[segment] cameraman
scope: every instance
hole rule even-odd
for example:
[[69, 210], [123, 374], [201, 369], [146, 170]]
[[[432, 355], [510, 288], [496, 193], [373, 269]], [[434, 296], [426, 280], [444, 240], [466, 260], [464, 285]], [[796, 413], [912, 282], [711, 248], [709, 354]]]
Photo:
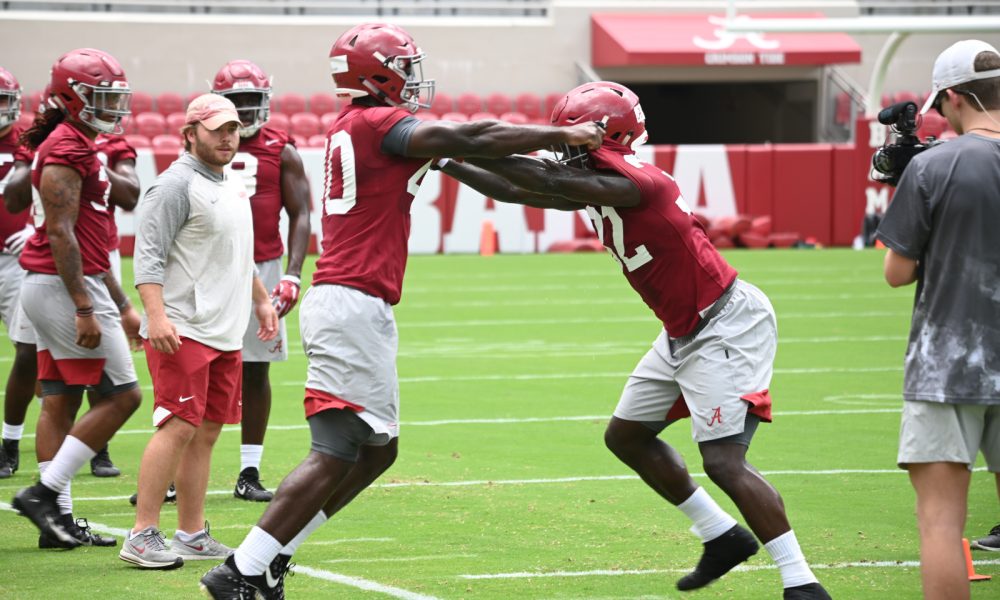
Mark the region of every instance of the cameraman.
[[960, 137], [920, 153], [909, 163], [876, 235], [887, 247], [883, 274], [892, 287], [918, 282], [904, 370], [904, 401], [897, 463], [907, 469], [917, 497], [917, 515], [921, 541], [921, 573], [925, 599], [967, 600], [970, 594], [961, 541], [966, 517], [971, 468], [980, 449], [991, 472], [1000, 473], [1000, 244], [995, 243], [1000, 216], [1000, 53], [992, 46], [976, 39], [956, 43], [940, 54], [934, 63], [931, 94], [921, 111], [922, 115], [932, 107], [945, 117]]

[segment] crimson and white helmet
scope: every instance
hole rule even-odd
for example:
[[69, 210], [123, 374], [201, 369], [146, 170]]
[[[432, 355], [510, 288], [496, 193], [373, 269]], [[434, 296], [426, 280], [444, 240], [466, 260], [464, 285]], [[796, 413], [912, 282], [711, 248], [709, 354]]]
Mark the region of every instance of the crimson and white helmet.
[[131, 91], [123, 69], [115, 58], [99, 49], [83, 48], [67, 52], [56, 61], [51, 70], [51, 102], [69, 118], [76, 119], [99, 133], [121, 134], [125, 131], [121, 120], [130, 115]]
[[241, 121], [239, 133], [242, 138], [249, 138], [256, 134], [270, 118], [270, 99], [272, 95], [271, 80], [261, 68], [251, 61], [239, 59], [230, 61], [219, 70], [212, 83], [212, 92], [227, 97], [236, 105]]
[[624, 86], [613, 82], [599, 81], [581, 85], [568, 92], [556, 105], [551, 115], [551, 124], [560, 126], [593, 121], [600, 123], [606, 128], [604, 137], [635, 150], [649, 138], [645, 126], [645, 117], [636, 94]]
[[404, 107], [413, 112], [421, 108], [429, 108], [434, 96], [435, 80], [423, 80], [422, 62], [425, 56], [408, 33], [398, 26], [378, 23], [357, 25], [339, 37], [330, 50], [331, 73], [336, 86], [335, 93], [353, 98], [370, 96], [387, 105]]
[[0, 67], [0, 131], [14, 123], [20, 118], [21, 104], [21, 88], [16, 78], [8, 71]]

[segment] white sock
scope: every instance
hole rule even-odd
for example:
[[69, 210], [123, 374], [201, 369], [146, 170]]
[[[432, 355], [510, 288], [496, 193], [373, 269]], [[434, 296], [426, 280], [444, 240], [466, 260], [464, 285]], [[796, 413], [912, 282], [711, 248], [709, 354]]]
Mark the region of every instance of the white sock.
[[788, 588], [818, 582], [816, 577], [808, 566], [795, 535], [794, 531], [790, 530], [765, 544], [765, 548], [779, 568], [783, 583], [783, 587]]
[[77, 438], [68, 434], [57, 453], [41, 477], [41, 483], [54, 491], [61, 491], [68, 487], [70, 481], [83, 465], [87, 463], [96, 453]]
[[286, 546], [281, 549], [280, 554], [291, 557], [300, 545], [307, 539], [309, 535], [323, 525], [327, 521], [327, 517], [321, 509], [306, 525]]
[[243, 444], [240, 447], [241, 463], [241, 471], [251, 467], [255, 468], [259, 470], [262, 458], [263, 449], [263, 445], [253, 445]]
[[205, 529], [202, 529], [194, 533], [188, 533], [184, 531], [180, 530], [176, 530], [175, 534], [175, 538], [182, 542], [190, 542], [205, 533]]
[[[57, 504], [61, 515], [68, 514], [72, 514], [73, 506], [71, 492], [71, 483], [67, 483], [64, 489], [59, 491], [57, 499]], [[46, 472], [52, 461], [43, 461], [37, 464], [40, 474], [44, 474]]]
[[717, 538], [737, 524], [736, 520], [722, 509], [708, 494], [703, 487], [699, 487], [687, 500], [677, 506], [693, 523], [691, 531], [700, 537], [703, 543]]
[[244, 575], [250, 576], [263, 574], [266, 569], [282, 548], [282, 544], [267, 532], [255, 525], [235, 552], [234, 559], [238, 570]]
[[11, 425], [4, 421], [2, 428], [2, 439], [13, 441], [22, 439], [24, 424], [18, 425]]

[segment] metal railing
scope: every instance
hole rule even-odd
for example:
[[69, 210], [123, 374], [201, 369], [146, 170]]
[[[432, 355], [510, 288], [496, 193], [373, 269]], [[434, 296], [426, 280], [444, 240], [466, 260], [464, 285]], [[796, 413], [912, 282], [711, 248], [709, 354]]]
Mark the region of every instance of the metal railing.
[[880, 16], [901, 15], [913, 16], [932, 15], [946, 15], [965, 16], [985, 14], [1000, 14], [1000, 3], [995, 0], [858, 0], [860, 15]]
[[415, 16], [438, 17], [498, 16], [503, 17], [546, 17], [550, 13], [552, 0], [238, 0], [105, 0], [101, 2], [90, 0], [11, 0], [0, 2], [0, 11], [138, 12], [200, 14], [293, 15], [370, 16]]

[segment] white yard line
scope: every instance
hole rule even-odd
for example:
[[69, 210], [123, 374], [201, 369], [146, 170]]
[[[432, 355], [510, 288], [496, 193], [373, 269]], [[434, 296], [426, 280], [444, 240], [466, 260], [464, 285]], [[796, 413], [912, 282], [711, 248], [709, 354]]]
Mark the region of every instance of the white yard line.
[[[614, 569], [604, 570], [500, 573], [484, 574], [468, 574], [458, 575], [459, 578], [470, 580], [501, 579], [546, 578], [580, 577], [665, 574], [690, 572], [690, 568], [679, 568], [677, 569], [666, 569], [620, 570]], [[810, 569], [831, 570], [862, 568], [919, 568], [919, 561], [859, 561], [827, 564], [809, 564]], [[736, 567], [732, 570], [747, 572], [777, 570], [777, 565], [741, 565]], [[973, 560], [974, 565], [982, 566], [989, 565], [1000, 565], [1000, 559]]]
[[[357, 577], [353, 577], [301, 565], [296, 565], [294, 569], [295, 573], [360, 589], [384, 594], [404, 600], [438, 600], [437, 597], [420, 594], [403, 589], [378, 583]], [[88, 521], [91, 529], [96, 532], [123, 537], [129, 534], [129, 529], [112, 527], [92, 521]], [[15, 512], [8, 503], [0, 502], [0, 510]]]
[[393, 557], [375, 558], [371, 557], [357, 558], [347, 558], [324, 560], [323, 563], [355, 563], [359, 562], [363, 563], [390, 562], [405, 562], [434, 561], [459, 558], [478, 558], [477, 554], [442, 554], [440, 555], [412, 556], [404, 557]]

